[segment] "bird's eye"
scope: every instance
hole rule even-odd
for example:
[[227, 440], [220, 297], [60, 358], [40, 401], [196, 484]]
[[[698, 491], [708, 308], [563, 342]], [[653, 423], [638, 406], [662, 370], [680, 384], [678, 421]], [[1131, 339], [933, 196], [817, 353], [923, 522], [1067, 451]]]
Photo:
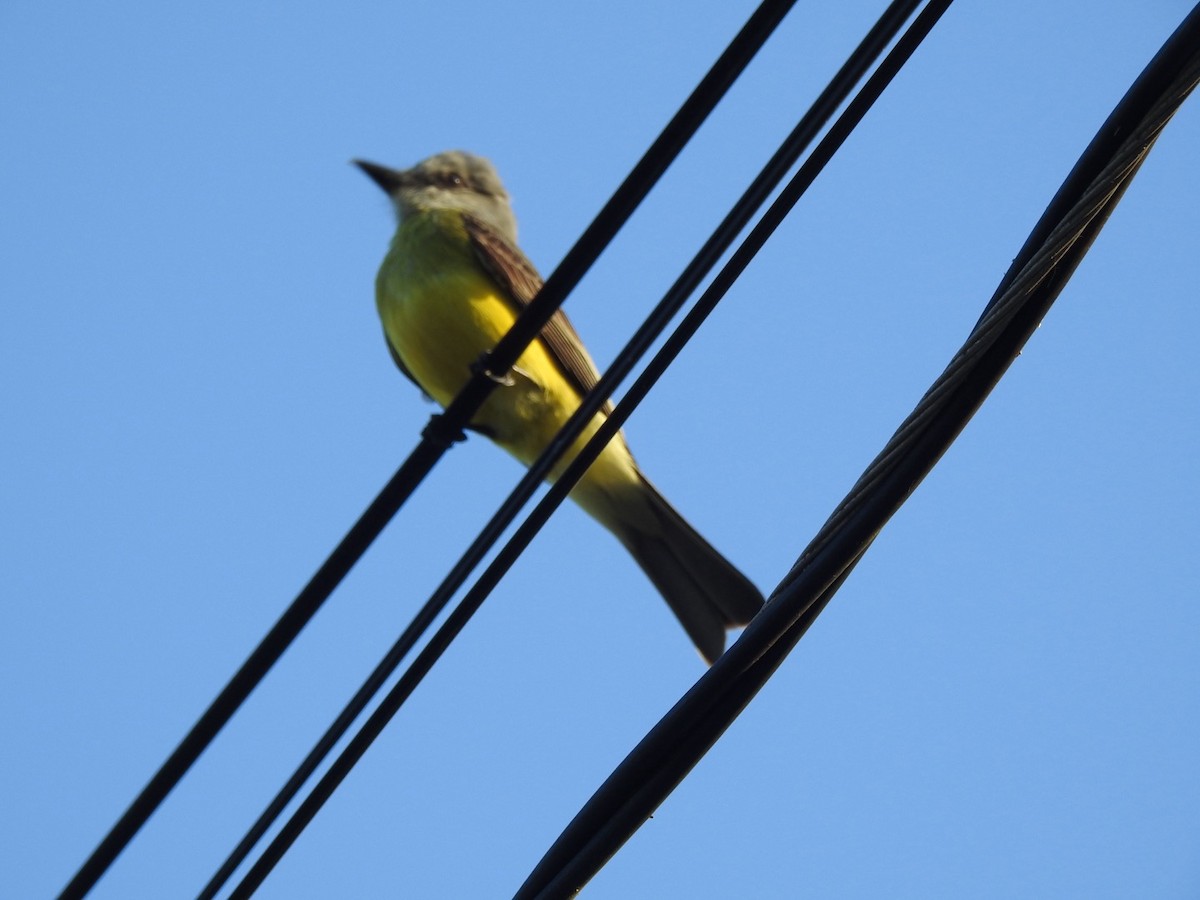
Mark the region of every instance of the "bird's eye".
[[438, 180], [443, 187], [450, 188], [462, 187], [464, 183], [464, 179], [460, 174], [453, 172], [447, 172], [441, 174]]

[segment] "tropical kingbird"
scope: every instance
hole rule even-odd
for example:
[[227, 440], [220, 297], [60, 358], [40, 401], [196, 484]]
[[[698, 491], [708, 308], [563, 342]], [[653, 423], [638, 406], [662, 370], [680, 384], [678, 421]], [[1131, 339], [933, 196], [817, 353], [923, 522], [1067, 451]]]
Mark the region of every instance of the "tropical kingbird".
[[[376, 279], [376, 301], [388, 347], [399, 369], [440, 406], [447, 406], [468, 380], [475, 365], [500, 340], [542, 286], [542, 278], [517, 246], [516, 222], [508, 196], [493, 166], [485, 159], [457, 150], [433, 156], [410, 169], [396, 170], [361, 160], [354, 163], [388, 194], [397, 212], [398, 226]], [[763, 598], [754, 585], [717, 552], [675, 511], [640, 472], [621, 433], [613, 438], [569, 495], [622, 543], [657, 588], [709, 664], [724, 650], [726, 629], [746, 624], [762, 606]], [[529, 466], [600, 378], [597, 369], [566, 316], [559, 309], [483, 404], [469, 427], [484, 434]], [[557, 477], [612, 409], [606, 403], [551, 474]]]

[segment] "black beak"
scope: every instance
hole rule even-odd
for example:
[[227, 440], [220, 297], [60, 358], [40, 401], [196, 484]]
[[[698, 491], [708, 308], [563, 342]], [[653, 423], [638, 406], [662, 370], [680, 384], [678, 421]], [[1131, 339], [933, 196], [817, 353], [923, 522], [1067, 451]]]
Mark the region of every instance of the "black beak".
[[405, 173], [397, 170], [366, 161], [357, 159], [351, 161], [377, 184], [384, 192], [391, 196], [405, 183]]

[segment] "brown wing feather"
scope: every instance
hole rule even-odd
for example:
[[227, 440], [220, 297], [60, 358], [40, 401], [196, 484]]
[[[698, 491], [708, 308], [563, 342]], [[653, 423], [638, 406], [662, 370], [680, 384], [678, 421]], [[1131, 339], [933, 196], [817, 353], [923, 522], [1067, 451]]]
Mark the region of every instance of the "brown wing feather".
[[[512, 298], [519, 311], [528, 306], [542, 286], [544, 280], [524, 254], [483, 222], [468, 214], [463, 214], [463, 220], [475, 254], [486, 271]], [[552, 316], [539, 335], [549, 354], [564, 376], [582, 396], [599, 381], [599, 373], [575, 330], [560, 308]], [[606, 402], [602, 410], [606, 413], [612, 410], [611, 402]]]

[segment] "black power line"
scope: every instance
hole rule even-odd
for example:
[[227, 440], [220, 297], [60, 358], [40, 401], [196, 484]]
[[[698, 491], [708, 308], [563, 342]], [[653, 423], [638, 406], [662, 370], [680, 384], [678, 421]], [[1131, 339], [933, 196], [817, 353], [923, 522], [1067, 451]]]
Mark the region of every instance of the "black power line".
[[544, 284], [542, 290], [443, 414], [433, 417], [416, 448], [135, 799], [62, 891], [62, 900], [85, 896], [200, 756], [448, 448], [452, 445], [496, 384], [486, 371], [503, 373], [511, 367], [609, 243], [794, 4], [796, 0], [764, 0]]
[[518, 900], [551, 900], [574, 895], [625, 842], [719, 738], [786, 657], [844, 581], [883, 526], [937, 462], [1010, 365], [1062, 289], [1123, 194], [1164, 126], [1200, 79], [1200, 5], [1192, 11], [1135, 82], [1088, 147], [1032, 233], [960, 351], [840, 505], [742, 636], [637, 745], [569, 824], [516, 894]]
[[[883, 63], [874, 76], [731, 259], [600, 428], [522, 525], [307, 797], [236, 888], [230, 898], [247, 898], [256, 890], [472, 616], [599, 453], [686, 344], [920, 42], [951, 0], [946, 0], [938, 10], [924, 13]], [[625, 377], [803, 151], [919, 4], [919, 0], [897, 1], [885, 12], [644, 323], [576, 413], [530, 469], [504, 505], [417, 617], [432, 620], [555, 464], [619, 382]], [[248, 850], [303, 782], [302, 771], [315, 769], [321, 759], [313, 756], [336, 742], [337, 736], [327, 733], [235, 851]], [[411, 625], [335, 723], [347, 727], [369, 700], [368, 688], [385, 680], [417, 638]], [[219, 885], [215, 876], [201, 897], [212, 897]], [[238, 865], [231, 855], [217, 876]], [[476, 548], [479, 556], [464, 570], [465, 563]], [[502, 519], [503, 511], [511, 507], [512, 514]]]

